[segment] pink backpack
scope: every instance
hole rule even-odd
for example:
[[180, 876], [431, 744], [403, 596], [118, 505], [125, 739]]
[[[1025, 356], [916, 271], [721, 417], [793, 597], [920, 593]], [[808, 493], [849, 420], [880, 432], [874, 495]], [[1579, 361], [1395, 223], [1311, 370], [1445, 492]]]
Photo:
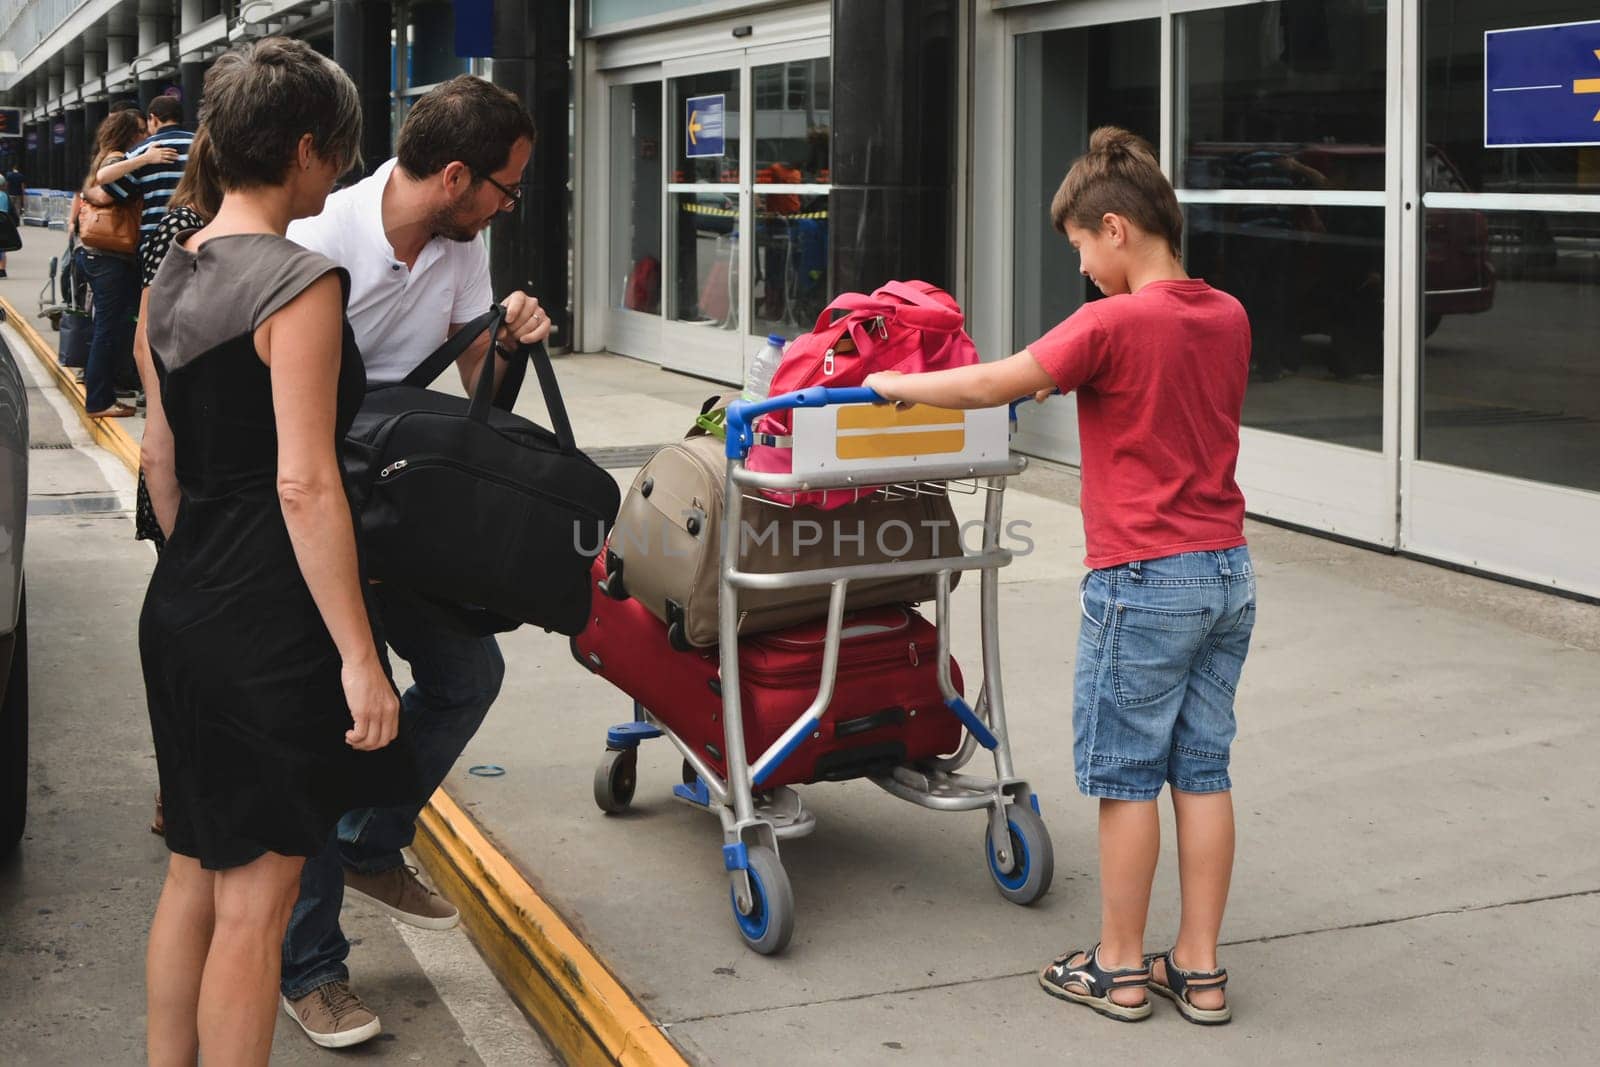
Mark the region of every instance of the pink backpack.
[[[842, 293], [820, 315], [813, 332], [799, 336], [790, 345], [770, 384], [769, 397], [818, 385], [831, 388], [858, 387], [871, 372], [890, 370], [912, 373], [952, 368], [980, 362], [976, 347], [963, 328], [964, 316], [953, 296], [924, 281], [891, 281], [870, 294]], [[779, 411], [761, 417], [753, 428], [757, 438], [746, 460], [749, 470], [771, 473], [792, 473], [792, 449], [785, 445], [759, 443], [764, 436], [784, 438], [791, 433], [792, 411]], [[781, 501], [829, 509], [847, 505], [873, 488], [797, 493], [773, 492], [766, 494]], [[854, 351], [839, 351], [846, 337], [853, 342]]]

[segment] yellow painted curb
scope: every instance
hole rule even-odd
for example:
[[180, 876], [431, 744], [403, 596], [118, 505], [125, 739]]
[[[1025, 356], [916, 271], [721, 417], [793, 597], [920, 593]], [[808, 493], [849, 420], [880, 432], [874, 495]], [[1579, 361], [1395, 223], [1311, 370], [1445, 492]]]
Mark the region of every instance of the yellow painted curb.
[[[444, 789], [438, 790], [420, 816], [414, 849], [439, 891], [456, 904], [475, 943], [514, 999], [537, 1023], [568, 1064], [632, 1067], [687, 1067], [687, 1061], [598, 958]], [[139, 446], [116, 419], [89, 419], [83, 409], [84, 389], [57, 360], [57, 353], [9, 302], [0, 297], [0, 309], [74, 404], [89, 434], [136, 474], [139, 464]]]
[[23, 337], [62, 392], [72, 400], [84, 427], [96, 442], [119, 458], [134, 474], [138, 471], [140, 446], [120, 425], [121, 419], [91, 419], [84, 408], [85, 388], [76, 381], [73, 372], [59, 365], [57, 350], [48, 344], [29, 320], [19, 313], [9, 301], [0, 297], [0, 309], [4, 312], [6, 321]]
[[571, 1065], [687, 1066], [687, 1061], [606, 967], [446, 791], [438, 790], [420, 817], [414, 849], [426, 865], [437, 889], [461, 910], [467, 929], [504, 985], [537, 1022], [565, 1061]]

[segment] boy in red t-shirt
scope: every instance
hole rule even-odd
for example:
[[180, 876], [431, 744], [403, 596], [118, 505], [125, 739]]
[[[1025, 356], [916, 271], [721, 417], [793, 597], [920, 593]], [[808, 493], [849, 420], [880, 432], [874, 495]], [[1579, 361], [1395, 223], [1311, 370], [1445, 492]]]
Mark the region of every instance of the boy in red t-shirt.
[[[1080, 792], [1100, 798], [1101, 937], [1095, 948], [1066, 953], [1044, 968], [1039, 981], [1049, 993], [1116, 1019], [1135, 1022], [1151, 1015], [1147, 988], [1168, 997], [1191, 1023], [1220, 1024], [1231, 1018], [1216, 954], [1235, 850], [1228, 754], [1235, 733], [1234, 698], [1255, 618], [1255, 579], [1243, 532], [1244, 500], [1234, 478], [1251, 343], [1248, 318], [1237, 300], [1187, 276], [1179, 256], [1182, 212], [1148, 144], [1122, 129], [1095, 130], [1087, 153], [1074, 164], [1052, 202], [1052, 221], [1080, 254], [1080, 268], [1108, 297], [1086, 305], [1022, 352], [1001, 361], [921, 375], [873, 374], [864, 383], [890, 401], [956, 408], [995, 406], [1032, 393], [1041, 401], [1054, 390], [1077, 391], [1087, 554], [1074, 689], [1075, 772]], [[1155, 799], [1169, 782], [1177, 824], [1183, 914], [1176, 943], [1165, 953], [1145, 956], [1142, 942], [1161, 839]]]

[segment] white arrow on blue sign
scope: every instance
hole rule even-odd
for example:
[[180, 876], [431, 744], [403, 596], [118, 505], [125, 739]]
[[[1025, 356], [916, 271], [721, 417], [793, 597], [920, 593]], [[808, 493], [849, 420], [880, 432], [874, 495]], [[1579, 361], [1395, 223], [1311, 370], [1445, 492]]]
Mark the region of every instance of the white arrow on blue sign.
[[1600, 20], [1568, 24], [1490, 31], [1485, 34], [1485, 114], [1484, 143], [1486, 148], [1553, 147], [1600, 145]]

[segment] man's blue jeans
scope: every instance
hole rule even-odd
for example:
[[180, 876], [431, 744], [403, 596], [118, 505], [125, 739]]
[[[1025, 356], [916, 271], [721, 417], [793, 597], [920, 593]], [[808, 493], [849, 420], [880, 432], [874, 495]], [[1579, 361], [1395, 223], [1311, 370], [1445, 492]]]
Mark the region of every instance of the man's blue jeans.
[[417, 816], [473, 736], [500, 690], [505, 665], [495, 638], [469, 636], [441, 626], [403, 598], [387, 595], [382, 585], [375, 587], [383, 633], [390, 648], [410, 665], [414, 682], [401, 696], [401, 732], [409, 737], [418, 761], [418, 778], [423, 791], [405, 807], [357, 810], [343, 816], [327, 847], [303, 866], [300, 891], [283, 944], [281, 990], [288, 999], [297, 999], [331, 980], [348, 981], [346, 961], [350, 946], [339, 925], [344, 888], [343, 866], [367, 873], [378, 873], [402, 865], [401, 849], [412, 843]]
[[133, 345], [140, 294], [139, 266], [133, 259], [110, 254], [91, 253], [81, 247], [76, 251], [78, 265], [88, 279], [94, 302], [93, 332], [85, 375], [85, 411], [98, 412], [111, 408], [116, 401], [116, 387], [133, 373]]

